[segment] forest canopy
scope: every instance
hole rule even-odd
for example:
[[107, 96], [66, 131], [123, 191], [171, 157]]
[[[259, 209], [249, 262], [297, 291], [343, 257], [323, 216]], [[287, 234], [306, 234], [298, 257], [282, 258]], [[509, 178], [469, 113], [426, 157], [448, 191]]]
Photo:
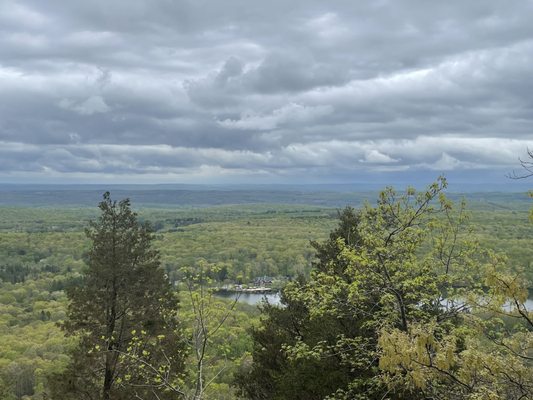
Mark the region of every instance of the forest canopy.
[[[533, 230], [528, 222], [527, 200], [489, 194], [488, 201], [473, 200], [469, 211], [457, 195], [446, 196], [446, 181], [441, 179], [424, 191], [384, 189], [375, 201], [339, 210], [309, 206], [264, 205], [181, 210], [151, 208], [134, 211], [128, 200], [116, 203], [106, 196], [98, 213], [90, 209], [71, 210], [31, 209], [27, 217], [20, 209], [0, 208], [4, 223], [0, 228], [0, 301], [1, 313], [0, 391], [5, 399], [80, 398], [70, 389], [82, 389], [96, 398], [103, 396], [106, 356], [118, 355], [110, 398], [129, 398], [134, 394], [142, 398], [265, 399], [382, 398], [515, 399], [531, 397], [531, 307], [526, 305], [532, 272], [529, 266]], [[264, 304], [259, 309], [217, 297], [217, 288], [228, 286], [252, 286], [256, 277], [270, 276], [286, 286], [280, 293], [282, 305]], [[123, 291], [118, 304], [129, 304], [126, 336], [108, 334], [106, 312], [107, 292], [113, 279], [134, 291]], [[113, 263], [106, 254], [112, 253], [112, 214], [124, 216]], [[147, 330], [155, 296], [167, 305]], [[143, 253], [145, 263], [132, 263], [131, 255]], [[89, 372], [101, 364], [103, 374]], [[166, 359], [173, 349], [178, 352], [175, 359]], [[137, 384], [148, 385], [142, 390], [133, 388]], [[77, 379], [65, 379], [75, 371]], [[159, 373], [146, 373], [141, 366]], [[83, 222], [97, 217], [94, 223]]]
[[526, 305], [530, 282], [522, 275], [508, 272], [504, 256], [482, 247], [472, 237], [464, 202], [456, 206], [445, 197], [446, 180], [440, 179], [425, 191], [419, 192], [409, 188], [402, 195], [389, 188], [381, 193], [376, 206], [367, 205], [360, 210], [346, 209], [340, 214], [340, 224], [325, 243], [314, 243], [318, 258], [310, 277], [290, 283], [283, 289], [282, 308], [265, 305], [261, 323], [252, 333], [254, 344], [252, 367], [239, 377], [239, 386], [252, 399], [428, 399], [520, 399], [533, 397], [533, 315]]

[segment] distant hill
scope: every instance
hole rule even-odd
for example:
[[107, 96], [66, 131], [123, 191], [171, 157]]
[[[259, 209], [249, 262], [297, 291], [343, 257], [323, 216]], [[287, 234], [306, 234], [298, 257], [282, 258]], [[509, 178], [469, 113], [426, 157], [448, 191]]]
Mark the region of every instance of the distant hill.
[[[366, 201], [375, 202], [377, 193], [382, 186], [366, 184], [362, 185], [104, 185], [22, 185], [0, 184], [0, 206], [39, 207], [94, 207], [101, 199], [102, 194], [106, 191], [110, 191], [115, 199], [130, 198], [136, 207], [207, 207], [223, 205], [258, 204], [297, 204], [339, 208], [348, 205], [358, 207]], [[449, 190], [449, 196], [453, 199], [464, 197], [468, 200], [471, 208], [492, 210], [499, 209], [526, 210], [531, 206], [531, 201], [525, 191], [497, 191], [492, 187], [471, 185], [470, 191]], [[398, 185], [398, 189], [403, 189], [406, 185]]]

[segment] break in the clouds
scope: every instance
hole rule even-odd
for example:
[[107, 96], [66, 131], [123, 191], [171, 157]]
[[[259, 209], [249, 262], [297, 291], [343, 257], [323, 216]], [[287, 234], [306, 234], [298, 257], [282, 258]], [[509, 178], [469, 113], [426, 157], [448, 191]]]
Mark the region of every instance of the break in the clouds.
[[355, 181], [380, 174], [461, 173], [496, 176], [512, 170], [533, 142], [533, 2], [488, 0], [432, 2], [421, 0], [383, 1], [227, 1], [205, 0], [185, 1], [117, 0], [110, 1], [0, 0], [0, 179], [6, 181], [94, 181], [99, 179], [147, 182], [229, 182]]

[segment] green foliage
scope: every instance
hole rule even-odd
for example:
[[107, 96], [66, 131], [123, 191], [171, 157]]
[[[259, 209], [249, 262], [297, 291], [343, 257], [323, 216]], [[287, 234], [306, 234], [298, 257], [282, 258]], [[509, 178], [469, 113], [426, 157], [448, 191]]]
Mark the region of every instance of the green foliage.
[[[512, 331], [503, 337], [493, 356], [486, 355], [483, 340], [475, 340], [486, 321], [495, 321], [477, 310], [501, 312], [506, 300], [515, 299], [512, 315], [522, 320], [521, 339], [528, 329], [529, 314], [524, 305], [527, 295], [523, 281], [502, 276], [490, 278], [505, 268], [505, 259], [481, 248], [468, 228], [469, 217], [461, 203], [457, 208], [443, 194], [447, 181], [440, 179], [423, 193], [410, 189], [400, 195], [390, 188], [381, 193], [376, 206], [367, 205], [357, 213], [348, 208], [340, 216], [340, 224], [326, 243], [316, 244], [318, 260], [309, 280], [290, 283], [283, 291], [283, 309], [265, 307], [261, 327], [252, 332], [254, 340], [254, 364], [238, 378], [239, 387], [250, 397], [257, 399], [323, 398], [354, 399], [406, 399], [441, 398], [446, 399], [503, 398], [516, 399], [530, 395], [527, 382], [530, 377], [530, 338], [525, 348], [520, 349]], [[511, 362], [518, 367], [503, 376], [504, 365]], [[506, 359], [511, 349], [518, 354]], [[498, 291], [496, 281], [503, 287]]]
[[4, 379], [0, 379], [0, 398], [1, 398], [5, 400], [14, 400], [16, 399], [16, 395], [14, 394], [13, 385], [8, 385]]
[[[0, 373], [9, 393], [40, 399], [47, 384], [47, 376], [64, 370], [68, 363], [69, 348], [77, 343], [75, 337], [65, 339], [55, 323], [65, 319], [67, 300], [63, 290], [81, 284], [81, 271], [85, 268], [84, 255], [90, 248], [90, 242], [82, 232], [88, 220], [98, 215], [93, 207], [73, 208], [0, 207]], [[164, 271], [176, 282], [184, 277], [179, 268], [184, 265], [195, 265], [202, 258], [221, 267], [212, 277], [217, 283], [235, 281], [246, 283], [255, 276], [285, 274], [295, 277], [300, 273], [308, 276], [316, 252], [315, 268], [327, 273], [329, 267], [341, 273], [340, 261], [350, 264], [349, 253], [333, 239], [322, 242], [335, 227], [335, 210], [315, 206], [241, 205], [205, 208], [179, 207], [169, 208], [144, 208], [139, 210], [140, 220], [151, 222], [159, 229], [152, 242], [153, 248], [159, 250]], [[353, 386], [350, 364], [341, 363], [339, 356], [329, 357], [330, 363], [326, 367], [323, 360], [316, 361], [316, 355], [324, 351], [320, 330], [338, 332], [354, 323], [348, 312], [342, 319], [311, 316], [306, 304], [299, 299], [284, 297], [288, 308], [292, 308], [294, 314], [288, 315], [273, 306], [265, 310], [263, 318], [271, 322], [268, 328], [258, 327], [253, 333], [263, 332], [262, 342], [254, 340], [254, 359], [261, 347], [265, 347], [264, 357], [284, 372], [276, 374], [280, 386], [294, 393], [311, 387], [319, 393], [331, 393], [337, 387]], [[471, 231], [466, 230], [463, 236], [478, 241], [481, 248], [493, 248], [508, 254], [508, 259], [499, 261], [497, 265], [509, 278], [522, 268], [525, 282], [532, 280], [531, 249], [533, 242], [533, 224], [528, 223], [530, 201], [526, 195], [487, 193], [468, 196], [471, 213]], [[239, 304], [218, 333], [209, 349], [212, 371], [224, 370], [209, 387], [207, 395], [216, 398], [233, 398], [234, 390], [229, 386], [236, 371], [246, 372], [250, 368], [252, 344], [246, 330], [254, 321], [256, 310]], [[516, 308], [503, 310], [514, 315], [502, 315], [502, 323], [476, 324], [475, 334], [483, 339], [480, 345], [500, 355], [502, 346], [495, 347], [495, 340], [521, 347], [526, 341], [522, 333], [511, 330], [518, 320]], [[189, 327], [193, 321], [189, 296], [181, 293], [181, 318]], [[306, 350], [296, 339], [298, 335], [295, 326], [309, 338], [311, 359], [300, 357], [300, 350]], [[353, 205], [360, 204], [362, 198], [375, 199], [375, 194], [343, 196]], [[296, 362], [280, 355], [282, 343], [289, 344], [285, 351], [293, 351]], [[257, 375], [267, 380], [276, 368], [257, 370]], [[312, 372], [324, 367], [323, 379], [316, 379]], [[340, 254], [345, 255], [328, 267], [321, 259], [337, 259]], [[332, 233], [334, 239], [345, 237], [344, 228]], [[484, 316], [497, 312], [486, 307], [478, 313]], [[427, 243], [421, 247], [421, 254], [433, 247]], [[283, 338], [277, 346], [269, 337]], [[306, 362], [307, 368], [294, 368]], [[499, 332], [497, 337], [490, 336], [489, 332]], [[313, 246], [309, 240], [319, 240]], [[359, 212], [352, 210], [352, 217]], [[346, 219], [347, 226], [354, 226]]]
[[172, 280], [179, 280], [180, 276], [176, 265], [193, 265], [201, 258], [205, 258], [209, 263], [226, 264], [225, 280], [234, 282], [247, 283], [257, 276], [282, 276], [308, 272], [313, 253], [309, 241], [314, 238], [323, 237], [332, 222], [330, 218], [292, 218], [286, 215], [282, 215], [269, 218], [245, 219], [234, 221], [209, 223], [188, 226], [181, 232], [170, 232], [159, 237], [157, 244], [163, 254], [162, 262], [166, 267]]
[[528, 282], [521, 275], [502, 273], [501, 264], [496, 263], [486, 270], [484, 282], [489, 291], [463, 298], [463, 304], [469, 311], [461, 315], [460, 323], [447, 327], [437, 319], [428, 324], [415, 323], [406, 333], [395, 329], [381, 332], [380, 342], [381, 352], [380, 367], [384, 372], [383, 379], [390, 388], [410, 388], [421, 391], [427, 396], [433, 396], [444, 399], [487, 399], [500, 400], [533, 398], [533, 313], [525, 307]]
[[[323, 243], [313, 242], [317, 252], [317, 259], [310, 282], [301, 275], [298, 280], [287, 286], [282, 293], [283, 308], [267, 305], [262, 306], [261, 326], [251, 331], [254, 342], [252, 365], [242, 369], [235, 382], [247, 397], [255, 399], [322, 399], [338, 390], [346, 389], [352, 384], [370, 394], [374, 389], [370, 379], [375, 372], [368, 342], [372, 340], [372, 334], [351, 311], [346, 301], [336, 303], [335, 312], [320, 312], [322, 305], [316, 291], [316, 276], [321, 278], [326, 287], [320, 292], [330, 300], [322, 306], [324, 310], [331, 306], [333, 297], [347, 295], [339, 285], [351, 282], [346, 272], [347, 264], [341, 261], [337, 262], [342, 255], [340, 244], [348, 242], [352, 246], [358, 246], [361, 239], [359, 233], [360, 213], [348, 208], [339, 214], [339, 227], [332, 232], [328, 241]], [[357, 362], [349, 362], [352, 357], [357, 358]], [[355, 374], [359, 377], [356, 383]]]
[[249, 317], [236, 309], [238, 297], [231, 301], [225, 301], [216, 297], [213, 285], [214, 281], [212, 277], [217, 276], [221, 266], [214, 264], [210, 264], [201, 259], [194, 267], [183, 267], [182, 272], [185, 297], [183, 312], [182, 316], [186, 329], [190, 353], [188, 374], [192, 378], [184, 385], [187, 398], [198, 400], [215, 399], [223, 398], [222, 394], [232, 397], [233, 391], [230, 387], [231, 377], [240, 363], [245, 352], [250, 349], [251, 345], [245, 331], [249, 326]]
[[[188, 367], [183, 371], [175, 366], [172, 358], [167, 357], [164, 347], [159, 345], [166, 335], [158, 335], [156, 340], [148, 338], [146, 331], [132, 331], [132, 337], [123, 355], [124, 359], [135, 361], [141, 367], [124, 375], [124, 383], [131, 382], [134, 376], [142, 375], [146, 386], [158, 391], [160, 397], [166, 393], [172, 398], [201, 400], [227, 398], [234, 398], [234, 389], [230, 387], [235, 370], [239, 367], [244, 355], [251, 347], [246, 332], [250, 322], [250, 316], [237, 309], [237, 299], [230, 302], [216, 297], [215, 290], [211, 285], [220, 268], [201, 260], [196, 266], [182, 268], [183, 281], [181, 290], [183, 301], [180, 315], [184, 329], [174, 332], [175, 337], [185, 336], [187, 358], [184, 363]], [[163, 355], [154, 360], [154, 355]]]
[[183, 359], [177, 322], [177, 299], [160, 266], [158, 252], [150, 247], [153, 237], [149, 227], [138, 223], [136, 214], [131, 210], [129, 201], [113, 202], [107, 192], [99, 206], [101, 214], [97, 222], [91, 222], [86, 234], [92, 243], [87, 258], [88, 267], [83, 276], [83, 284], [68, 290], [69, 303], [66, 321], [62, 325], [67, 334], [79, 336], [79, 345], [72, 355], [72, 362], [66, 370], [53, 381], [52, 394], [54, 398], [94, 398], [100, 392], [103, 399], [131, 398], [137, 393], [156, 398], [150, 390], [143, 390], [144, 378], [142, 374], [133, 375], [131, 371], [143, 367], [133, 358], [123, 356], [138, 330], [150, 339], [157, 338], [156, 342], [144, 340], [143, 355], [151, 347], [157, 346], [165, 349], [164, 357], [173, 361], [179, 367]]

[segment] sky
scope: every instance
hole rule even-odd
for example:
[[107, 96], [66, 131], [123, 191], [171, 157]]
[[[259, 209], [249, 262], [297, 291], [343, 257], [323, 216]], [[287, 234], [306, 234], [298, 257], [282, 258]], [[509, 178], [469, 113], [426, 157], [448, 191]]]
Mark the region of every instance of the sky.
[[171, 0], [0, 0], [0, 182], [37, 183], [319, 183], [415, 181], [443, 174], [461, 182], [509, 182], [506, 174], [519, 169], [519, 157], [525, 158], [533, 140], [533, 0], [456, 0], [438, 1], [416, 0], [331, 1]]

